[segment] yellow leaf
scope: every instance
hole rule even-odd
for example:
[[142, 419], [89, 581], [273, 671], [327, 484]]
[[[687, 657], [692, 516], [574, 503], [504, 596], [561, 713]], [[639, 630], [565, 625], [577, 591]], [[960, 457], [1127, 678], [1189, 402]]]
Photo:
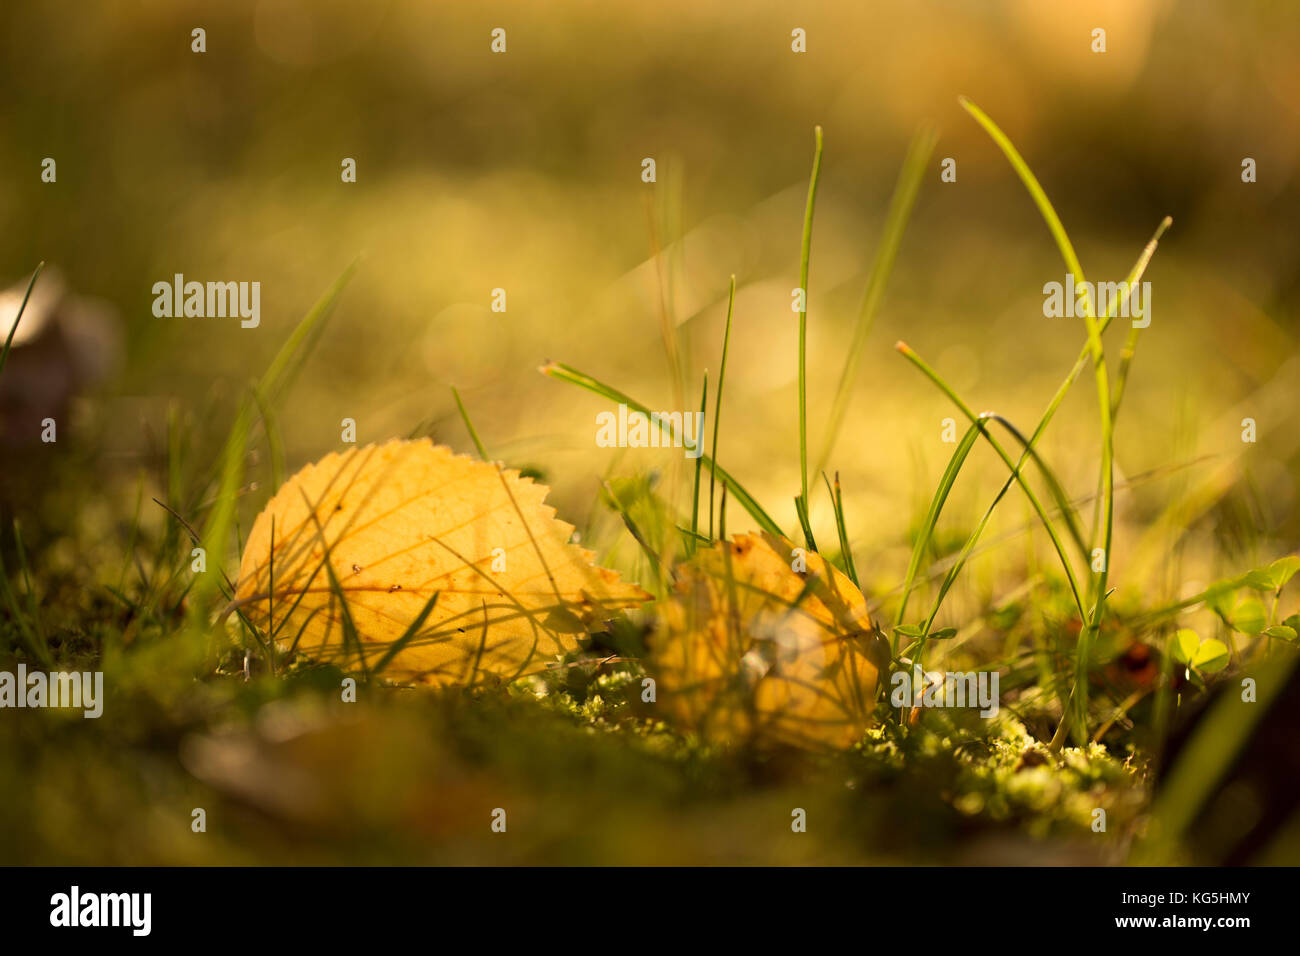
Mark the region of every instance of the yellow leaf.
[[814, 553], [797, 554], [788, 540], [764, 533], [740, 535], [700, 552], [678, 568], [675, 591], [665, 603], [651, 645], [657, 700], [671, 716], [713, 742], [771, 741], [807, 746], [848, 746], [860, 739], [873, 711], [879, 670], [889, 658], [870, 620], [864, 597], [849, 579]]
[[[264, 633], [273, 632], [281, 650], [291, 646], [313, 659], [346, 665], [374, 667], [438, 596], [423, 623], [385, 664], [383, 677], [425, 683], [471, 685], [486, 674], [507, 680], [542, 669], [549, 659], [573, 651], [589, 628], [650, 597], [638, 587], [622, 581], [616, 572], [592, 565], [593, 553], [569, 543], [574, 527], [555, 518], [555, 510], [543, 503], [549, 489], [500, 466], [467, 458], [426, 440], [390, 442], [332, 454], [300, 471], [283, 485], [255, 521], [242, 557], [234, 603]], [[359, 641], [350, 640], [349, 619]]]

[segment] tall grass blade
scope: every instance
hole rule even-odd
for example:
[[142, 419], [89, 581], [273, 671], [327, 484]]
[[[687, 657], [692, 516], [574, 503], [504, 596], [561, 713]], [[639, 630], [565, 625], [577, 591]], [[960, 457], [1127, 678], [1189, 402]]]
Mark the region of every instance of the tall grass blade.
[[840, 432], [855, 382], [867, 339], [873, 326], [887, 287], [907, 225], [911, 217], [924, 175], [937, 140], [937, 134], [932, 127], [924, 127], [911, 141], [895, 186], [881, 239], [869, 274], [857, 320], [828, 418], [822, 449], [818, 457], [816, 471], [823, 472], [827, 466]]
[[480, 458], [484, 461], [490, 460], [483, 444], [470, 418], [466, 408], [457, 389], [452, 385], [451, 390], [460, 415], [478, 453]]
[[[984, 436], [990, 445], [1011, 471], [1011, 480], [1019, 484], [1031, 500], [1037, 498], [1023, 477], [1022, 470], [1026, 458], [1032, 458], [1042, 474], [1059, 511], [1065, 519], [1072, 539], [1082, 555], [1086, 558], [1088, 551], [1073, 505], [1056, 475], [1027, 440], [1006, 420], [988, 413], [978, 416], [947, 382], [906, 343], [900, 342], [895, 345], [896, 350], [911, 362], [956, 405], [969, 422], [975, 422], [979, 418], [996, 418], [1020, 441], [1025, 449], [1019, 461], [1014, 463], [1000, 442], [985, 429]], [[1050, 521], [1044, 511], [1038, 508], [1040, 517], [1050, 528]]]
[[798, 347], [798, 396], [800, 443], [801, 497], [802, 506], [798, 508], [807, 546], [815, 550], [807, 515], [809, 495], [808, 480], [806, 403], [806, 336], [809, 268], [812, 228], [822, 155], [823, 143], [822, 127], [816, 126], [814, 130], [815, 140], [815, 151], [806, 204], [801, 246], [800, 267], [800, 278], [801, 308], [799, 314]]
[[[1101, 336], [1101, 326], [1098, 322], [1092, 297], [1085, 292], [1083, 299], [1083, 312], [1096, 383], [1102, 444], [1097, 520], [1101, 541], [1101, 566], [1090, 586], [1090, 593], [1095, 595], [1092, 613], [1080, 633], [1074, 688], [1071, 695], [1075, 702], [1075, 737], [1081, 744], [1087, 740], [1087, 678], [1088, 652], [1092, 636], [1098, 632], [1105, 607], [1113, 530], [1113, 426], [1109, 379]], [[1003, 152], [1026, 187], [1048, 226], [1076, 283], [1076, 288], [1085, 281], [1083, 270], [1067, 233], [1041, 185], [1010, 140], [984, 112], [966, 97], [960, 97], [959, 102], [987, 132]], [[1069, 714], [1063, 717], [1062, 727], [1070, 722]]]
[[843, 569], [855, 586], [861, 587], [856, 571], [851, 548], [849, 542], [843, 508], [843, 495], [838, 471], [836, 473], [833, 488], [828, 477], [823, 472], [823, 477], [832, 501], [841, 552], [841, 561]]
[[[713, 421], [713, 430], [711, 460], [716, 462], [719, 436], [721, 404], [725, 380], [731, 330], [735, 301], [736, 279], [733, 273], [730, 278], [727, 313], [721, 359], [721, 364], [715, 400], [715, 413]], [[710, 469], [709, 516], [709, 538], [713, 539], [714, 527], [714, 509], [715, 501], [714, 494], [716, 482], [713, 469]]]
[[[656, 421], [647, 407], [614, 388], [563, 363], [551, 362], [539, 369], [544, 374], [592, 392], [642, 415], [649, 421]], [[776, 535], [785, 536], [780, 528], [751, 495], [724, 469], [709, 456], [700, 455], [705, 465], [741, 504], [762, 529]], [[669, 428], [659, 419], [659, 426], [662, 432]], [[724, 496], [722, 507], [726, 508]]]
[[[212, 560], [221, 566], [228, 535], [234, 526], [238, 491], [243, 481], [245, 461], [253, 424], [252, 408], [260, 404], [272, 409], [291, 383], [320, 334], [342, 291], [355, 272], [357, 264], [354, 260], [299, 322], [257, 383], [252, 398], [242, 402], [227, 438], [218, 462], [217, 492], [201, 533], [202, 545]], [[208, 600], [220, 579], [216, 574], [200, 575], [192, 593], [191, 624], [199, 625], [208, 613]]]
[[[935, 491], [915, 542], [905, 577], [899, 606], [896, 616], [896, 625], [903, 625], [907, 607], [925, 552], [929, 548], [933, 532], [946, 500], [965, 461], [977, 439], [982, 425], [978, 421], [970, 425], [954, 451]], [[892, 653], [896, 656], [898, 652], [897, 633], [892, 636]]]
[[[688, 558], [694, 551], [694, 539], [698, 537], [699, 518], [698, 513], [700, 494], [702, 460], [698, 456], [695, 461], [691, 523], [691, 537], [686, 539], [686, 547]], [[703, 441], [704, 428], [703, 424], [707, 408], [708, 386], [707, 369], [704, 374], [704, 378], [700, 403], [700, 420], [701, 424], [698, 434], [698, 441]]]
[[10, 328], [3, 347], [0, 351], [0, 373], [2, 373], [9, 356], [16, 331], [24, 313], [34, 286], [45, 264], [42, 260], [34, 271], [28, 284], [17, 314]]
[[346, 267], [339, 276], [299, 322], [272, 361], [258, 383], [258, 390], [263, 400], [272, 403], [279, 399], [291, 384], [317, 342], [342, 292], [356, 272], [360, 260], [356, 259]]

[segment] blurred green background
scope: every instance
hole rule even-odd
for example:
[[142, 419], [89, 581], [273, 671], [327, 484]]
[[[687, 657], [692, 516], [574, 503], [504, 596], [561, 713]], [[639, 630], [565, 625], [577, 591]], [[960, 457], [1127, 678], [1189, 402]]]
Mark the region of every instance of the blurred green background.
[[[861, 3], [477, 3], [316, 0], [98, 2], [10, 0], [0, 15], [0, 275], [16, 284], [45, 259], [75, 291], [116, 309], [122, 358], [107, 377], [78, 395], [59, 440], [91, 445], [98, 497], [70, 506], [89, 528], [127, 522], [139, 475], [156, 494], [170, 408], [214, 454], [238, 398], [322, 290], [359, 254], [362, 265], [280, 416], [291, 468], [339, 447], [339, 420], [353, 417], [361, 443], [425, 430], [463, 452], [471, 447], [448, 390], [458, 386], [491, 455], [542, 471], [560, 513], [600, 538], [617, 563], [636, 564], [636, 549], [593, 501], [612, 454], [593, 443], [599, 400], [537, 374], [546, 359], [567, 361], [657, 408], [680, 407], [663, 344], [665, 320], [680, 338], [690, 405], [704, 369], [716, 375], [731, 273], [738, 287], [719, 459], [789, 529], [799, 482], [795, 355], [798, 318], [790, 311], [815, 124], [826, 132], [809, 283], [809, 410], [817, 446], [901, 161], [913, 133], [932, 123], [940, 137], [866, 354], [834, 457], [867, 596], [897, 587], [907, 563], [910, 529], [952, 450], [939, 436], [954, 408], [891, 349], [905, 338], [971, 402], [1031, 429], [1085, 340], [1081, 320], [1043, 318], [1041, 286], [1066, 272], [1046, 228], [1003, 156], [956, 102], [967, 94], [1009, 134], [1046, 187], [1092, 280], [1121, 280], [1163, 216], [1175, 219], [1150, 267], [1154, 318], [1138, 349], [1116, 440], [1120, 482], [1113, 584], [1156, 603], [1295, 549], [1300, 542], [1297, 317], [1300, 294], [1300, 22], [1294, 3], [1153, 0]], [[151, 285], [180, 271], [189, 279], [262, 282], [262, 325], [247, 331], [234, 319], [155, 319]], [[1083, 375], [1042, 444], [1073, 495], [1092, 494], [1098, 470], [1095, 393]], [[952, 613], [1024, 578], [1020, 548], [987, 556], [953, 594]], [[978, 514], [1004, 477], [1000, 463], [980, 448], [976, 470], [957, 487], [955, 514]], [[50, 564], [120, 564], [120, 542], [108, 538], [55, 551]], [[687, 478], [676, 454], [629, 451], [616, 466]], [[0, 447], [6, 474], [42, 473], [39, 445]], [[1009, 498], [992, 533], [1025, 525], [1029, 512]], [[813, 528], [833, 538], [830, 504], [815, 495]], [[1242, 444], [1242, 418], [1258, 420], [1259, 442]], [[42, 158], [57, 159], [57, 184], [40, 181]], [[658, 182], [641, 182], [642, 157], [657, 159]], [[340, 182], [342, 158], [356, 158], [357, 183]], [[957, 182], [940, 183], [939, 162], [956, 159]], [[807, 54], [790, 52], [793, 28], [807, 30]], [[1241, 182], [1242, 158], [1257, 160], [1258, 182]], [[207, 53], [190, 52], [193, 28], [206, 29]], [[489, 51], [495, 27], [507, 30], [507, 53]], [[1107, 53], [1090, 51], [1093, 28], [1106, 29]], [[496, 287], [508, 291], [504, 315], [488, 308]], [[1116, 355], [1125, 331], [1118, 323], [1107, 340]], [[734, 507], [729, 528], [750, 524]]]
[[[536, 373], [543, 359], [563, 359], [660, 408], [673, 401], [661, 327], [661, 302], [681, 336], [692, 379], [718, 363], [728, 275], [738, 276], [735, 336], [720, 458], [788, 525], [797, 475], [793, 288], [814, 124], [825, 127], [826, 148], [810, 275], [810, 416], [825, 414], [907, 139], [925, 121], [941, 136], [864, 362], [838, 454], [853, 531], [882, 548], [901, 542], [913, 501], [947, 457], [938, 422], [953, 410], [889, 348], [904, 337], [970, 398], [1030, 428], [1084, 339], [1080, 321], [1041, 316], [1042, 283], [1064, 278], [1056, 249], [1010, 168], [955, 100], [966, 93], [1008, 131], [1044, 183], [1093, 278], [1121, 279], [1163, 214], [1175, 220], [1149, 271], [1155, 300], [1118, 437], [1119, 466], [1127, 476], [1206, 454], [1239, 456], [1239, 407], [1271, 382], [1285, 387], [1258, 398], [1261, 442], [1249, 450], [1259, 525], [1296, 541], [1295, 375], [1275, 381], [1295, 353], [1300, 72], [1295, 7], [1283, 3], [1010, 3], [784, 4], [480, 4], [239, 0], [218, 4], [42, 2], [5, 4], [0, 69], [0, 261], [14, 282], [45, 258], [79, 291], [119, 308], [127, 344], [122, 371], [81, 410], [124, 466], [147, 451], [142, 422], [158, 427], [170, 400], [201, 418], [213, 398], [239, 392], [323, 288], [360, 252], [363, 267], [283, 416], [291, 465], [335, 447], [341, 418], [356, 418], [361, 442], [402, 434], [433, 418], [436, 438], [467, 447], [446, 386], [459, 386], [493, 454], [543, 466], [563, 511], [586, 502], [609, 453], [593, 446], [595, 401]], [[151, 285], [178, 272], [195, 279], [262, 281], [262, 327], [243, 331], [234, 321], [153, 318]], [[1094, 474], [1093, 397], [1083, 382], [1048, 435], [1049, 456], [1084, 495]], [[957, 159], [957, 183], [940, 184], [938, 160]], [[341, 158], [357, 159], [358, 183], [340, 183]], [[58, 184], [40, 182], [40, 160], [58, 160]], [[658, 184], [640, 182], [644, 156], [658, 159]], [[492, 55], [489, 32], [507, 29], [508, 53]], [[1257, 159], [1259, 182], [1241, 183], [1242, 157]], [[790, 52], [791, 28], [807, 30], [808, 53]], [[1092, 27], [1107, 29], [1107, 53], [1090, 52]], [[190, 52], [190, 30], [207, 29], [207, 53]], [[488, 310], [495, 287], [508, 290], [507, 314]], [[829, 507], [818, 501], [814, 521], [828, 528]]]

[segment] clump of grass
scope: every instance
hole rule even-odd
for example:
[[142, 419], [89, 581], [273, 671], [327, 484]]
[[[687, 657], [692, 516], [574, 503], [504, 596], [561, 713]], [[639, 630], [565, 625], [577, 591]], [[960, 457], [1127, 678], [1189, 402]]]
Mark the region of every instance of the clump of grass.
[[[850, 860], [916, 859], [915, 841], [937, 832], [953, 836], [948, 847], [920, 851], [926, 859], [951, 859], [960, 833], [1016, 827], [1051, 840], [1085, 831], [1092, 807], [1107, 807], [1115, 831], [1101, 857], [1119, 859], [1143, 808], [1152, 754], [1137, 750], [1135, 734], [1118, 734], [1150, 690], [1110, 702], [1090, 700], [1089, 685], [1120, 635], [1140, 634], [1161, 652], [1153, 719], [1159, 744], [1176, 662], [1160, 639], [1187, 607], [1209, 605], [1244, 643], [1232, 656], [1268, 666], [1260, 681], [1261, 704], [1273, 699], [1296, 659], [1272, 653], [1300, 642], [1300, 618], [1279, 604], [1300, 560], [1280, 562], [1224, 580], [1166, 607], [1144, 608], [1112, 595], [1105, 572], [1081, 572], [1098, 546], [1110, 557], [1114, 506], [1113, 437], [1141, 332], [1131, 328], [1112, 381], [1102, 337], [1117, 314], [1096, 315], [1088, 303], [1081, 354], [1029, 433], [996, 412], [977, 413], [939, 371], [904, 343], [897, 350], [963, 414], [968, 426], [929, 498], [893, 608], [892, 667], [924, 667], [935, 646], [956, 647], [974, 630], [996, 633], [1002, 648], [981, 658], [1005, 672], [1006, 714], [987, 724], [948, 714], [881, 710], [882, 718], [853, 751], [841, 753], [718, 751], [665, 723], [640, 698], [647, 622], [619, 619], [584, 651], [497, 694], [475, 682], [460, 692], [415, 695], [384, 687], [377, 679], [437, 606], [435, 593], [400, 639], [369, 661], [329, 561], [322, 560], [358, 669], [372, 690], [356, 710], [375, 732], [338, 759], [361, 764], [375, 752], [403, 769], [403, 787], [372, 786], [345, 806], [372, 822], [354, 832], [338, 820], [326, 852], [364, 860], [379, 844], [406, 861], [443, 861], [495, 851], [428, 835], [395, 795], [409, 785], [435, 792], [514, 785], [524, 806], [552, 806], [581, 783], [594, 805], [547, 823], [541, 846], [587, 847], [625, 831], [650, 835], [610, 857], [620, 861], [654, 859], [664, 845], [692, 846], [680, 833], [747, 806], [785, 810], [792, 788], [829, 820], [809, 852]], [[309, 711], [335, 699], [343, 670], [319, 666], [276, 651], [289, 614], [274, 608], [265, 634], [238, 613], [228, 631], [217, 614], [234, 589], [224, 570], [250, 490], [250, 450], [266, 445], [272, 490], [287, 473], [276, 409], [317, 339], [355, 266], [338, 279], [300, 323], [242, 402], [211, 468], [193, 466], [183, 416], [170, 413], [160, 488], [167, 520], [155, 531], [143, 514], [145, 481], [137, 487], [121, 570], [101, 605], [85, 611], [84, 642], [114, 675], [116, 706], [129, 717], [93, 741], [130, 760], [108, 760], [91, 745], [77, 754], [122, 806], [135, 806], [161, 785], [189, 806], [239, 802], [213, 777], [197, 781], [175, 766], [176, 741], [233, 731], [261, 747], [257, 720], [270, 709]], [[730, 471], [719, 464], [723, 401], [733, 326], [743, 335], [732, 275], [712, 408], [709, 452], [697, 458], [686, 505], [643, 480], [606, 475], [600, 500], [616, 513], [665, 590], [672, 582], [671, 545], [680, 539], [686, 555], [726, 537], [729, 498], [762, 530], [792, 539]], [[821, 475], [835, 521], [836, 564], [861, 588], [839, 475], [828, 469], [865, 347], [936, 139], [924, 129], [904, 159], [812, 472]], [[937, 626], [948, 596], [986, 540], [991, 517], [1015, 488], [1051, 542], [1056, 561], [976, 620]], [[1250, 730], [1255, 710], [1218, 706], [1155, 803], [1162, 825], [1151, 858], [1169, 859]], [[1038, 448], [1073, 382], [1091, 365], [1096, 383], [1101, 464], [1089, 522]], [[39, 575], [17, 521], [9, 527], [16, 574], [0, 573], [0, 652], [49, 667], [71, 658], [75, 646], [42, 616]], [[973, 451], [983, 441], [1007, 470], [995, 496], [944, 562], [932, 561], [940, 525]], [[1081, 281], [1084, 271], [1044, 191], [1005, 135], [976, 106], [962, 103], [1003, 150], [1033, 198], [1069, 267]], [[53, 723], [0, 727], [0, 781], [17, 778], [21, 761], [31, 757], [55, 781], [66, 771], [40, 746]], [[815, 549], [810, 512], [805, 300], [799, 321], [798, 382], [800, 485], [795, 508], [804, 542]], [[255, 850], [214, 842], [213, 860], [302, 858], [281, 826]], [[560, 362], [542, 371], [650, 418], [650, 409], [615, 388]], [[806, 294], [823, 141], [818, 128], [800, 246], [800, 283]], [[1181, 693], [1202, 693], [1216, 678], [1190, 661], [1182, 669]], [[1126, 281], [1139, 282], [1169, 221], [1164, 220], [1140, 255]], [[290, 770], [327, 791], [338, 770], [292, 764]], [[451, 394], [477, 455], [489, 456], [458, 390]], [[0, 786], [0, 796], [22, 813], [44, 813], [37, 799]], [[99, 848], [105, 844], [73, 816], [59, 824]], [[192, 546], [206, 549], [210, 571], [188, 574]], [[128, 768], [136, 758], [153, 768], [150, 780], [136, 780]], [[1077, 621], [1076, 637], [1034, 615]], [[922, 615], [907, 614], [933, 581], [934, 591]], [[664, 337], [676, 375], [679, 357], [668, 321]], [[32, 838], [18, 833], [0, 845], [32, 847]], [[700, 414], [709, 410], [708, 373], [700, 388]], [[255, 825], [231, 822], [245, 838], [261, 833]], [[170, 849], [158, 854], [164, 862], [191, 858]], [[757, 854], [785, 852], [759, 839]], [[284, 808], [258, 807], [276, 823]], [[52, 856], [76, 857], [66, 842]], [[2, 373], [16, 320], [0, 357]]]
[[[935, 628], [946, 598], [980, 545], [993, 514], [1013, 487], [1019, 489], [1051, 544], [1079, 631], [1069, 651], [1060, 643], [1051, 650], [1055, 659], [1070, 658], [1069, 668], [1043, 671], [1039, 697], [1055, 700], [1061, 711], [1047, 745], [1059, 752], [1069, 736], [1081, 747], [1093, 737], [1088, 685], [1094, 666], [1094, 650], [1108, 619], [1109, 579], [1114, 519], [1114, 433], [1142, 328], [1136, 324], [1129, 331], [1113, 382], [1102, 337], [1118, 314], [1120, 300], [1113, 300], [1105, 314], [1098, 315], [1091, 298], [1083, 297], [1084, 340], [1079, 357], [1056, 390], [1035, 427], [1027, 434], [998, 412], [976, 413], [946, 379], [914, 350], [900, 341], [896, 349], [957, 407], [969, 424], [938, 482], [914, 540], [895, 611], [891, 651], [894, 667], [924, 667], [929, 642], [954, 638], [959, 628]], [[837, 392], [828, 417], [819, 471], [833, 450], [865, 340], [878, 306], [936, 138], [926, 129], [914, 141], [905, 160]], [[1095, 383], [1100, 464], [1089, 530], [1059, 476], [1038, 451], [1043, 435], [1075, 382], [1090, 365]], [[929, 607], [917, 623], [908, 623], [909, 601], [922, 582], [941, 516], [975, 446], [983, 440], [1007, 468], [1007, 477], [945, 568]], [[794, 501], [804, 544], [816, 549], [809, 517], [808, 440], [805, 357], [807, 326], [807, 292], [812, 230], [823, 148], [822, 130], [817, 128], [803, 224], [799, 273], [805, 299], [799, 315], [798, 386], [800, 489]], [[1085, 274], [1071, 240], [1039, 181], [1007, 136], [983, 111], [963, 96], [959, 102], [997, 144], [1024, 185], [1056, 243], [1069, 272], [1081, 283]], [[764, 531], [783, 534], [760, 504], [716, 462], [721, 406], [721, 381], [713, 421], [713, 455], [702, 456], [699, 464], [728, 490]], [[648, 410], [612, 386], [562, 364], [552, 363], [542, 371], [648, 415]], [[840, 565], [857, 582], [852, 545], [845, 524], [843, 490], [823, 475], [836, 523]], [[1128, 287], [1138, 284], [1171, 221], [1167, 216], [1158, 226], [1125, 279]], [[734, 279], [723, 342], [724, 363], [732, 329]], [[1049, 498], [1041, 497], [1029, 480], [1029, 466], [1043, 479]], [[995, 435], [995, 426], [1014, 440], [1011, 448]], [[700, 540], [692, 512], [691, 542]], [[1102, 725], [1114, 727], [1114, 713]], [[707, 541], [715, 540], [711, 520]]]

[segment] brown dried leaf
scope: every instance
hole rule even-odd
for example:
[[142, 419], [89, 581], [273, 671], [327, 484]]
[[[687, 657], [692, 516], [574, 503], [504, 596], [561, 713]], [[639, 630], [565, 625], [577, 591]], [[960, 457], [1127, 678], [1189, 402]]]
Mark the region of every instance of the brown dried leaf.
[[848, 578], [812, 552], [803, 557], [807, 571], [794, 571], [794, 545], [766, 532], [734, 536], [730, 542], [719, 542], [678, 567], [675, 591], [662, 610], [656, 633], [651, 641], [653, 671], [658, 679], [657, 699], [675, 719], [715, 742], [769, 741], [806, 746], [848, 746], [860, 739], [873, 711], [879, 669], [889, 660], [872, 625], [863, 596]]

